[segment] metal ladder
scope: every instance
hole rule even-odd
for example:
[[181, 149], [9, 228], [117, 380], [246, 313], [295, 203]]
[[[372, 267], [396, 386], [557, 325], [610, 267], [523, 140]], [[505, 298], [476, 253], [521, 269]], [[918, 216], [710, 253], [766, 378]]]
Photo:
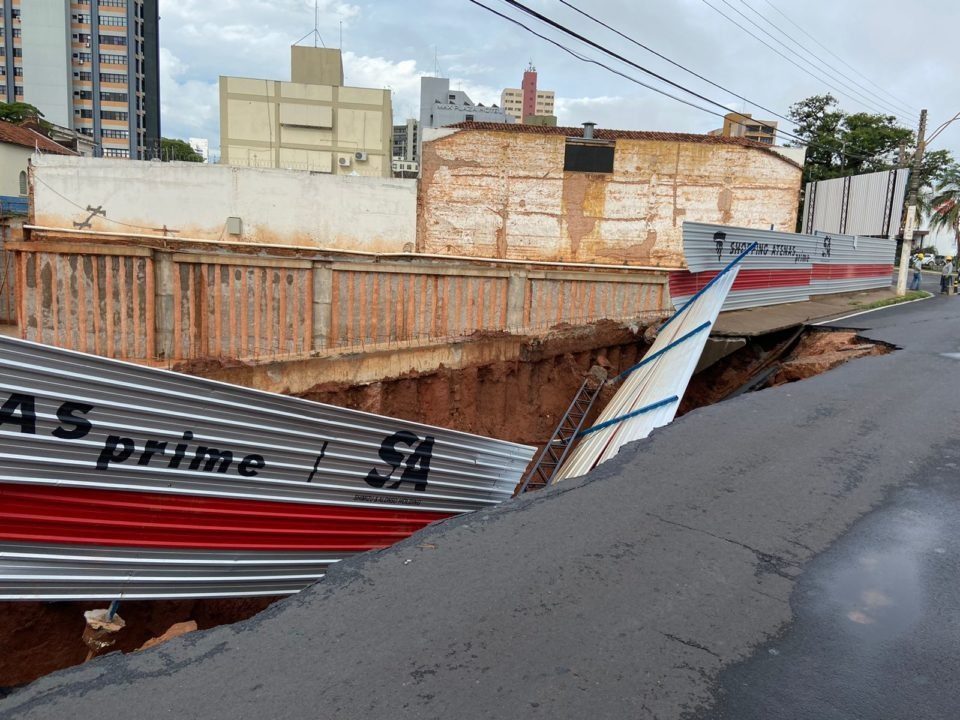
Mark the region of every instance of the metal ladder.
[[605, 377], [598, 377], [592, 372], [583, 382], [550, 439], [541, 452], [532, 468], [526, 475], [516, 491], [515, 496], [525, 492], [547, 486], [551, 483], [556, 472], [569, 454], [582, 427], [605, 383]]

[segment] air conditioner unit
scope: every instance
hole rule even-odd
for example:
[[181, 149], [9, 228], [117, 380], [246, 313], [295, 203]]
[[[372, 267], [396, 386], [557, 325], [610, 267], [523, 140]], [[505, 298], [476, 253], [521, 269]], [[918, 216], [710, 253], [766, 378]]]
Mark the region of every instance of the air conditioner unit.
[[349, 167], [351, 164], [351, 159], [346, 156], [342, 156], [338, 158], [338, 165], [342, 167]]
[[357, 161], [366, 161], [367, 159], [367, 153], [362, 151], [357, 151], [354, 156]]

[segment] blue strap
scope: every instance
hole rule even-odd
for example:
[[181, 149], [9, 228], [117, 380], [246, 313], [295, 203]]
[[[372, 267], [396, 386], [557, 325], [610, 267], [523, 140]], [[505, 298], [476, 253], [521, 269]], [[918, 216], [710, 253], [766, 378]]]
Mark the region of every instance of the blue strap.
[[758, 243], [753, 241], [750, 246], [734, 259], [703, 287], [692, 296], [688, 302], [675, 312], [676, 313], [660, 326], [661, 331], [678, 317], [685, 311], [702, 295], [724, 275], [740, 262], [751, 252], [757, 247]]
[[679, 397], [675, 395], [671, 397], [643, 407], [621, 416], [608, 420], [578, 433], [577, 437], [582, 437], [632, 418], [678, 401]]
[[610, 381], [615, 382], [661, 356], [681, 343], [710, 327], [712, 323], [708, 320], [701, 324], [701, 325], [680, 337], [676, 339], [660, 350], [645, 358], [638, 363], [624, 371]]

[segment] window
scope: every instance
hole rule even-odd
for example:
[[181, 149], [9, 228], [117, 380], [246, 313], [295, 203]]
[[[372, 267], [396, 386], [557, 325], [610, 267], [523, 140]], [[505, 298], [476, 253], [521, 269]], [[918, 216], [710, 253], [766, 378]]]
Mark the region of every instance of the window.
[[130, 151], [127, 149], [105, 148], [103, 152], [103, 156], [105, 157], [130, 158]]
[[85, 24], [89, 24], [91, 21], [91, 16], [88, 14], [77, 14], [76, 17], [78, 23]]
[[127, 80], [127, 75], [116, 73], [100, 73], [100, 81], [104, 83], [115, 83], [126, 84]]
[[21, 67], [15, 67], [14, 70], [14, 76], [17, 77], [22, 77], [23, 75], [23, 68]]
[[127, 57], [123, 55], [107, 54], [100, 54], [100, 62], [106, 64], [110, 64], [123, 65], [127, 64]]
[[474, 115], [470, 114], [468, 114], [465, 116], [465, 120], [469, 122], [475, 121], [474, 120]]
[[759, 133], [762, 127], [758, 125], [746, 125], [745, 128], [746, 132], [753, 133]]
[[12, 50], [13, 57], [22, 57], [22, 48], [14, 47]]
[[129, 131], [125, 130], [107, 129], [102, 130], [102, 137], [106, 138], [125, 139], [129, 139]]
[[19, 191], [20, 195], [28, 195], [28, 190], [27, 175], [26, 171], [20, 171], [19, 176]]
[[127, 26], [127, 19], [125, 16], [107, 15], [99, 15], [99, 24], [102, 26]]
[[5, 76], [6, 71], [5, 66], [4, 64], [0, 64], [0, 76]]
[[15, 86], [14, 89], [14, 94], [17, 96], [22, 96], [24, 92], [24, 88], [21, 86]]
[[13, 28], [13, 36], [14, 38], [18, 38], [22, 37], [22, 30], [19, 28]]
[[610, 144], [584, 143], [567, 141], [565, 149], [564, 166], [565, 171], [597, 173], [612, 173], [614, 168], [614, 145]]
[[100, 92], [100, 99], [103, 101], [118, 102], [122, 102], [126, 103], [128, 101], [128, 97], [127, 93], [111, 92]]
[[99, 43], [102, 45], [106, 45], [123, 46], [127, 45], [127, 39], [125, 36], [99, 35]]
[[99, 5], [106, 7], [126, 7], [126, 0], [99, 0]]
[[110, 120], [128, 121], [128, 112], [112, 111], [105, 110], [100, 113], [101, 119]]
[[86, 71], [82, 71], [75, 73], [79, 80], [84, 81], [92, 81], [92, 76], [93, 78], [92, 72]]
[[91, 119], [93, 117], [93, 113], [91, 109], [81, 109], [75, 112], [79, 114], [81, 118]]
[[89, 45], [91, 38], [90, 34], [83, 33], [75, 34], [75, 39], [80, 43], [85, 43]]

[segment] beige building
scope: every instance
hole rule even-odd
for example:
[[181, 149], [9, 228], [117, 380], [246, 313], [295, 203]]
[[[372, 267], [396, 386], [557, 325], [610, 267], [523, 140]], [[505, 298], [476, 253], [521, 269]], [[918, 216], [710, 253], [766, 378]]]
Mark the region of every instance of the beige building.
[[293, 169], [348, 175], [391, 177], [392, 110], [390, 90], [344, 86], [341, 50], [293, 45], [291, 49], [291, 82], [220, 76], [220, 108], [221, 164]]
[[778, 122], [771, 120], [761, 120], [753, 119], [749, 113], [733, 113], [725, 114], [723, 127], [709, 132], [710, 135], [729, 137], [740, 137], [769, 145], [775, 145]]

